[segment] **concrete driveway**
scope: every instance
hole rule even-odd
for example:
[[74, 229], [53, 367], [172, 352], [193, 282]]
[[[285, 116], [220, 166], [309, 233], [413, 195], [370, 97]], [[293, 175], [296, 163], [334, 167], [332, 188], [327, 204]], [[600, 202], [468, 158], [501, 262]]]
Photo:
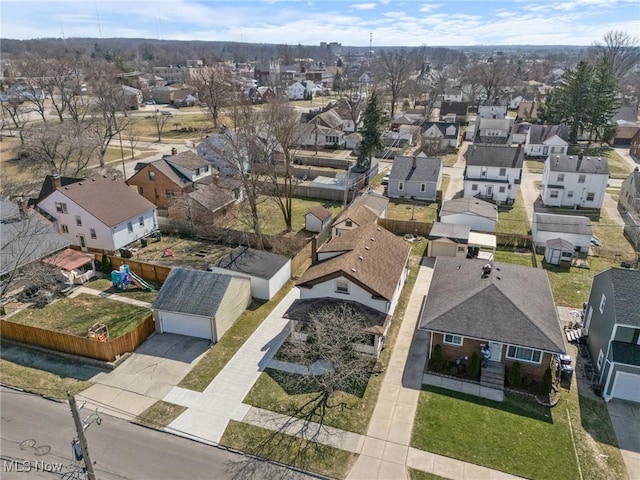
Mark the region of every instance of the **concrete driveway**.
[[87, 401], [88, 406], [112, 415], [130, 420], [133, 416], [137, 416], [157, 401], [162, 399], [172, 388], [178, 384], [200, 359], [211, 344], [208, 340], [172, 334], [159, 334], [155, 333], [144, 343], [125, 361], [113, 371], [98, 374], [89, 380], [96, 384], [80, 393], [79, 398]]
[[640, 479], [640, 404], [618, 400], [612, 400], [607, 406], [616, 437], [627, 469], [630, 480]]

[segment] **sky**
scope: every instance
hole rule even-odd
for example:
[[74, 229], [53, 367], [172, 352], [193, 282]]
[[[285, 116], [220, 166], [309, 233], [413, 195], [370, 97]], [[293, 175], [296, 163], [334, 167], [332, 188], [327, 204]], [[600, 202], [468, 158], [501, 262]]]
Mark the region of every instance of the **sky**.
[[27, 39], [48, 37], [143, 38], [175, 40], [230, 41], [257, 43], [317, 45], [321, 42], [338, 42], [345, 46], [368, 46], [371, 34], [373, 46], [421, 46], [506, 45], [589, 45], [600, 39], [610, 30], [621, 30], [640, 38], [640, 0], [488, 0], [397, 1], [265, 0], [236, 1], [198, 0], [93, 0], [71, 1], [0, 0], [0, 38]]

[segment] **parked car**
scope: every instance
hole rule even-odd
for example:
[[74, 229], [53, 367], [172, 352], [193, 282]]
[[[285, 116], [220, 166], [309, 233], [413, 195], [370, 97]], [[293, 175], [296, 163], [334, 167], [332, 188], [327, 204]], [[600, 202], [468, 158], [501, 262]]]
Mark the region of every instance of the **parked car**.
[[601, 244], [600, 240], [596, 235], [592, 235], [591, 242], [590, 240], [591, 245], [596, 246], [601, 246]]
[[166, 110], [162, 110], [161, 113], [163, 115], [167, 116], [171, 116], [174, 114], [170, 111]]
[[144, 101], [145, 105], [154, 105], [157, 103], [153, 100], [150, 100], [145, 102]]
[[387, 186], [389, 183], [389, 174], [386, 174], [383, 178], [381, 183], [383, 186]]

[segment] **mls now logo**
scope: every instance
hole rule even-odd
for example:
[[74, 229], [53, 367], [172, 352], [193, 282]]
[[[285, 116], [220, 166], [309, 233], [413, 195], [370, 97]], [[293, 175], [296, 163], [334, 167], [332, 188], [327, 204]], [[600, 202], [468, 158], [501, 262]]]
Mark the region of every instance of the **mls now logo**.
[[55, 463], [40, 461], [18, 460], [3, 460], [3, 472], [11, 472], [23, 473], [32, 472], [62, 473], [63, 467], [63, 463]]

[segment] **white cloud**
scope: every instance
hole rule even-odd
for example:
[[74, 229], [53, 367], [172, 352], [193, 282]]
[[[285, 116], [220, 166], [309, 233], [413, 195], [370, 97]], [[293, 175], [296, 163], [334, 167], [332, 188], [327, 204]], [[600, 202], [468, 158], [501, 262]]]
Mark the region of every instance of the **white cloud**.
[[349, 6], [352, 8], [358, 10], [371, 10], [376, 8], [378, 4], [374, 3], [362, 3], [360, 4], [354, 4]]
[[419, 9], [420, 12], [425, 13], [429, 13], [438, 9], [442, 7], [442, 3], [438, 3], [432, 4], [426, 3], [428, 4], [423, 4]]

